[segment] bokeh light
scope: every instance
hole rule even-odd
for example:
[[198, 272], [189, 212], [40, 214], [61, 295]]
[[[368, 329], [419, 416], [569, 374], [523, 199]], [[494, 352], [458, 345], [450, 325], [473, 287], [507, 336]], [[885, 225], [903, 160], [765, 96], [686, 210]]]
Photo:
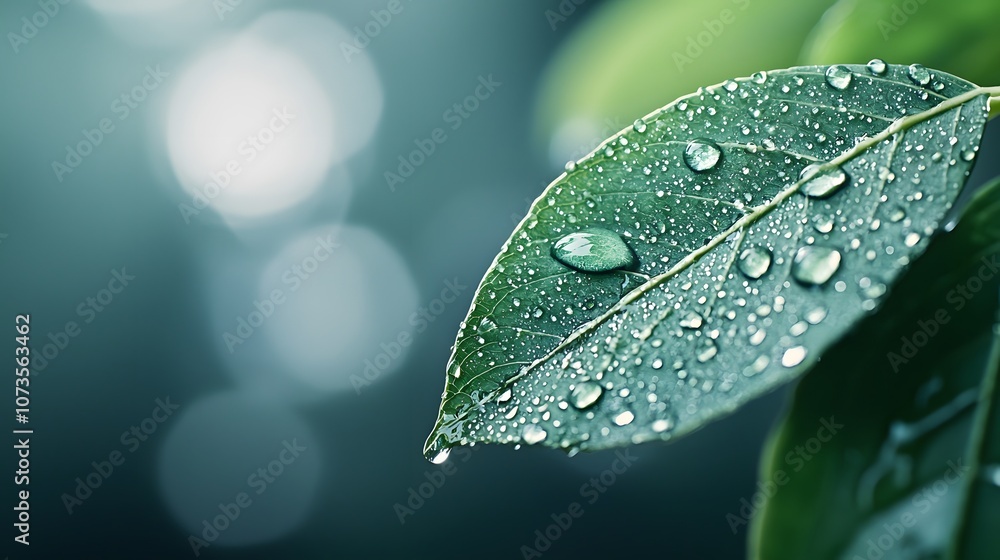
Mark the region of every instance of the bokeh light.
[[185, 531], [213, 546], [248, 545], [267, 542], [288, 534], [303, 522], [315, 495], [323, 462], [320, 449], [307, 425], [292, 411], [235, 392], [214, 395], [182, 407], [161, 449], [158, 476], [161, 494], [173, 515]]

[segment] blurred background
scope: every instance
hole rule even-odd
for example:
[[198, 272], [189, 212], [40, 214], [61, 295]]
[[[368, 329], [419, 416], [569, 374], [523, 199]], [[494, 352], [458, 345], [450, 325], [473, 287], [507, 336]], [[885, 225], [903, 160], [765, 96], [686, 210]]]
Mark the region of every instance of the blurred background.
[[[942, 0], [871, 1], [711, 0], [707, 2], [563, 0], [496, 2], [373, 0], [336, 4], [304, 0], [31, 0], [0, 4], [4, 136], [0, 196], [0, 322], [30, 313], [32, 361], [30, 421], [31, 438], [30, 545], [7, 544], [9, 558], [565, 558], [598, 557], [737, 558], [744, 555], [746, 530], [727, 521], [755, 493], [759, 448], [786, 400], [782, 390], [679, 442], [568, 457], [553, 450], [481, 446], [457, 452], [443, 466], [425, 462], [421, 448], [435, 418], [451, 344], [481, 275], [533, 200], [569, 159], [577, 159], [632, 121], [683, 94], [727, 78], [804, 63], [920, 62], [989, 86], [1000, 83], [1000, 41], [991, 30], [1000, 9], [992, 0], [949, 5]], [[981, 157], [970, 189], [999, 173], [995, 156]], [[991, 126], [981, 153], [996, 154], [1000, 133]], [[6, 484], [4, 509], [15, 505], [15, 484]], [[560, 527], [574, 501], [584, 513]], [[18, 458], [12, 449], [3, 461], [13, 476]]]

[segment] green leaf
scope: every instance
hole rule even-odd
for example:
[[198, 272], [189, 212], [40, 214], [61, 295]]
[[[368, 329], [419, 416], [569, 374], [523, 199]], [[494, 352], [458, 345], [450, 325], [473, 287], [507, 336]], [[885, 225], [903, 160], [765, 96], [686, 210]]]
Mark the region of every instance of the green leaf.
[[929, 67], [938, 68], [978, 83], [1000, 83], [1000, 67], [995, 63], [1000, 57], [1000, 36], [995, 29], [1000, 17], [1000, 2], [986, 1], [948, 2], [921, 0], [840, 0], [830, 9], [817, 26], [803, 51], [802, 62], [809, 64], [823, 64], [849, 62], [863, 63], [874, 57], [897, 62], [920, 62]]
[[[998, 439], [996, 379], [1000, 331], [994, 332], [1000, 285], [1000, 186], [999, 180], [976, 195], [955, 230], [935, 239], [925, 254], [903, 277], [877, 315], [870, 317], [825, 354], [823, 360], [798, 384], [790, 410], [774, 431], [763, 454], [759, 495], [748, 499], [752, 504], [773, 493], [760, 511], [735, 511], [727, 518], [732, 528], [739, 529], [748, 514], [753, 514], [751, 557], [768, 559], [901, 558], [994, 558], [998, 543], [995, 526], [1000, 510]], [[836, 434], [818, 431], [823, 422], [843, 425]], [[948, 554], [963, 535], [960, 555]]]
[[[537, 112], [538, 133], [546, 141], [557, 136], [550, 154], [561, 166], [570, 156], [579, 157], [636, 117], [703, 85], [716, 83], [733, 76], [747, 75], [761, 68], [784, 68], [797, 64], [802, 45], [832, 0], [793, 2], [786, 0], [705, 0], [694, 2], [651, 0], [619, 0], [598, 6], [573, 32], [547, 68], [540, 90]], [[561, 33], [574, 22], [553, 21], [555, 31]], [[607, 123], [619, 122], [610, 129]]]
[[[923, 86], [914, 82], [907, 67], [891, 66], [876, 76], [863, 66], [794, 68], [727, 82], [677, 100], [612, 138], [553, 182], [533, 205], [484, 276], [455, 343], [438, 420], [424, 450], [432, 458], [455, 445], [475, 442], [532, 443], [568, 449], [599, 449], [685, 434], [805, 371], [823, 351], [877, 304], [886, 288], [925, 246], [963, 185], [976, 154], [985, 121], [988, 91], [941, 72]], [[635, 257], [627, 266], [594, 273], [553, 258], [553, 250], [566, 236], [597, 229], [619, 236]]]

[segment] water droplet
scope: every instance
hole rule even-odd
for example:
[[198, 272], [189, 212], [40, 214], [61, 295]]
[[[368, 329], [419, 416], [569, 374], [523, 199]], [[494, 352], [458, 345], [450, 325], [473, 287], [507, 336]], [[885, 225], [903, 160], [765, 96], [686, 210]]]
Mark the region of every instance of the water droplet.
[[613, 420], [616, 425], [621, 426], [625, 426], [631, 423], [634, 419], [634, 414], [630, 411], [624, 411], [616, 416]]
[[825, 75], [828, 84], [835, 89], [839, 90], [843, 90], [847, 88], [851, 82], [852, 77], [851, 72], [847, 67], [840, 65], [835, 65], [828, 68]]
[[568, 173], [574, 172], [577, 166], [577, 165], [575, 161], [569, 161], [564, 165], [564, 170]]
[[800, 186], [800, 191], [807, 196], [815, 198], [827, 198], [843, 187], [847, 181], [847, 175], [840, 167], [825, 171], [818, 171], [819, 165], [813, 164], [803, 169], [798, 179], [805, 182]]
[[552, 250], [552, 256], [558, 261], [572, 268], [586, 272], [603, 272], [630, 267], [634, 262], [634, 255], [618, 234], [602, 228], [589, 228], [565, 236], [557, 241]]
[[697, 354], [697, 358], [699, 362], [703, 363], [707, 362], [717, 355], [718, 349], [715, 344], [710, 342]]
[[652, 428], [654, 432], [661, 433], [669, 430], [673, 428], [674, 423], [672, 419], [658, 419], [652, 423]]
[[697, 329], [701, 327], [703, 323], [703, 317], [697, 313], [693, 312], [687, 312], [680, 322], [680, 326], [685, 328], [692, 329]]
[[496, 323], [489, 317], [483, 317], [480, 323], [478, 328], [478, 332], [483, 333], [491, 331], [497, 328]]
[[646, 131], [647, 127], [646, 123], [641, 119], [636, 119], [633, 123], [633, 130], [638, 133], [643, 133]]
[[497, 402], [502, 403], [506, 402], [510, 400], [512, 396], [512, 389], [508, 388], [498, 397]]
[[891, 211], [889, 218], [894, 223], [898, 222], [902, 220], [906, 217], [906, 213], [904, 209], [899, 206]]
[[881, 75], [885, 73], [887, 69], [887, 64], [881, 59], [876, 58], [868, 62], [867, 67], [870, 72], [875, 75]]
[[684, 159], [686, 164], [693, 170], [697, 172], [701, 172], [709, 170], [716, 166], [721, 157], [721, 151], [717, 144], [708, 139], [697, 139], [689, 142], [684, 152]]
[[762, 71], [754, 73], [751, 77], [751, 81], [757, 84], [762, 84], [766, 82], [767, 78], [767, 73]]
[[904, 237], [904, 242], [907, 247], [912, 247], [916, 245], [920, 241], [921, 237], [917, 232], [911, 232]]
[[841, 262], [841, 253], [835, 249], [817, 246], [807, 246], [799, 248], [794, 257], [792, 268], [792, 275], [800, 282], [807, 285], [821, 285], [827, 282], [838, 269]]
[[974, 150], [965, 150], [961, 152], [961, 157], [963, 161], [969, 162], [974, 159], [976, 154]]
[[807, 349], [803, 346], [796, 346], [787, 349], [784, 353], [781, 360], [782, 365], [786, 367], [793, 367], [799, 365], [805, 358], [807, 354]]
[[577, 384], [571, 393], [569, 399], [571, 404], [576, 408], [582, 410], [587, 408], [595, 404], [601, 396], [603, 392], [602, 386], [597, 383], [588, 381]]
[[732, 80], [727, 80], [723, 85], [724, 89], [725, 89], [730, 92], [734, 92], [739, 88], [738, 83]]
[[908, 68], [908, 77], [915, 83], [922, 86], [926, 86], [931, 80], [931, 75], [928, 69], [919, 64], [911, 64]]
[[805, 316], [806, 321], [812, 325], [816, 325], [823, 321], [826, 317], [828, 312], [825, 308], [820, 307], [812, 310], [808, 312]]
[[656, 370], [661, 369], [663, 365], [663, 360], [659, 358], [655, 358], [651, 364], [651, 367]]
[[445, 449], [436, 454], [430, 461], [434, 464], [441, 464], [445, 462], [449, 457], [451, 450], [449, 447], [449, 449]]
[[764, 275], [768, 270], [771, 264], [772, 258], [771, 252], [767, 249], [759, 246], [745, 248], [740, 255], [737, 264], [740, 271], [746, 276], [751, 279], [758, 279]]
[[547, 437], [547, 432], [542, 428], [536, 424], [526, 424], [522, 430], [522, 438], [525, 443], [531, 445], [539, 443]]

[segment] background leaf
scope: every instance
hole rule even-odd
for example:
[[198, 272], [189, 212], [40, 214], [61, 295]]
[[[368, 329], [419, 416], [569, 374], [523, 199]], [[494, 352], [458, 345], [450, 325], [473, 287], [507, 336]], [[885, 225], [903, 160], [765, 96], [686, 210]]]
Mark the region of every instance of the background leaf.
[[805, 38], [832, 1], [791, 2], [783, 0], [709, 0], [698, 2], [667, 0], [626, 0], [604, 3], [573, 34], [551, 62], [540, 89], [537, 111], [539, 136], [549, 142], [549, 157], [560, 167], [569, 159], [576, 159], [589, 152], [600, 141], [627, 125], [632, 119], [702, 86], [767, 68], [786, 68], [796, 64]]
[[[837, 344], [798, 385], [788, 414], [775, 430], [764, 452], [759, 493], [747, 501], [754, 505], [769, 492], [773, 494], [761, 511], [742, 511], [742, 517], [753, 515], [752, 557], [773, 559], [894, 558], [944, 558], [953, 544], [969, 491], [973, 489], [965, 552], [958, 558], [989, 558], [996, 552], [997, 539], [994, 524], [1000, 512], [997, 484], [977, 479], [978, 437], [973, 437], [977, 399], [990, 399], [992, 383], [983, 383], [997, 374], [994, 326], [1000, 277], [994, 268], [1000, 247], [1000, 184], [999, 180], [977, 194], [955, 230], [934, 240], [926, 254], [906, 273], [880, 311]], [[816, 438], [823, 419], [833, 419], [844, 427], [826, 443]], [[982, 455], [984, 464], [996, 464], [996, 426], [989, 426], [992, 431]]]
[[[692, 430], [806, 370], [820, 353], [871, 309], [911, 259], [920, 253], [962, 187], [978, 148], [986, 113], [984, 96], [972, 92], [964, 106], [945, 100], [970, 90], [970, 84], [945, 74], [898, 66], [873, 70], [855, 66], [794, 68], [725, 83], [678, 100], [611, 139], [547, 188], [501, 251], [484, 278], [455, 343], [439, 418], [424, 452], [433, 457], [455, 444], [471, 442], [536, 443], [569, 449], [598, 449], [675, 436]], [[580, 234], [621, 237], [632, 255], [596, 255], [629, 266], [600, 273], [579, 271], [561, 250], [587, 256], [597, 247]], [[894, 123], [904, 131], [890, 135], [887, 127]], [[895, 122], [901, 114], [913, 115], [901, 124]]]
[[996, 34], [996, 24], [1000, 19], [1000, 3], [988, 1], [947, 2], [924, 0], [840, 0], [829, 11], [817, 26], [803, 52], [802, 62], [809, 64], [825, 64], [851, 62], [863, 63], [876, 56], [899, 64], [916, 62], [946, 71], [983, 85], [1000, 84], [1000, 34]]

